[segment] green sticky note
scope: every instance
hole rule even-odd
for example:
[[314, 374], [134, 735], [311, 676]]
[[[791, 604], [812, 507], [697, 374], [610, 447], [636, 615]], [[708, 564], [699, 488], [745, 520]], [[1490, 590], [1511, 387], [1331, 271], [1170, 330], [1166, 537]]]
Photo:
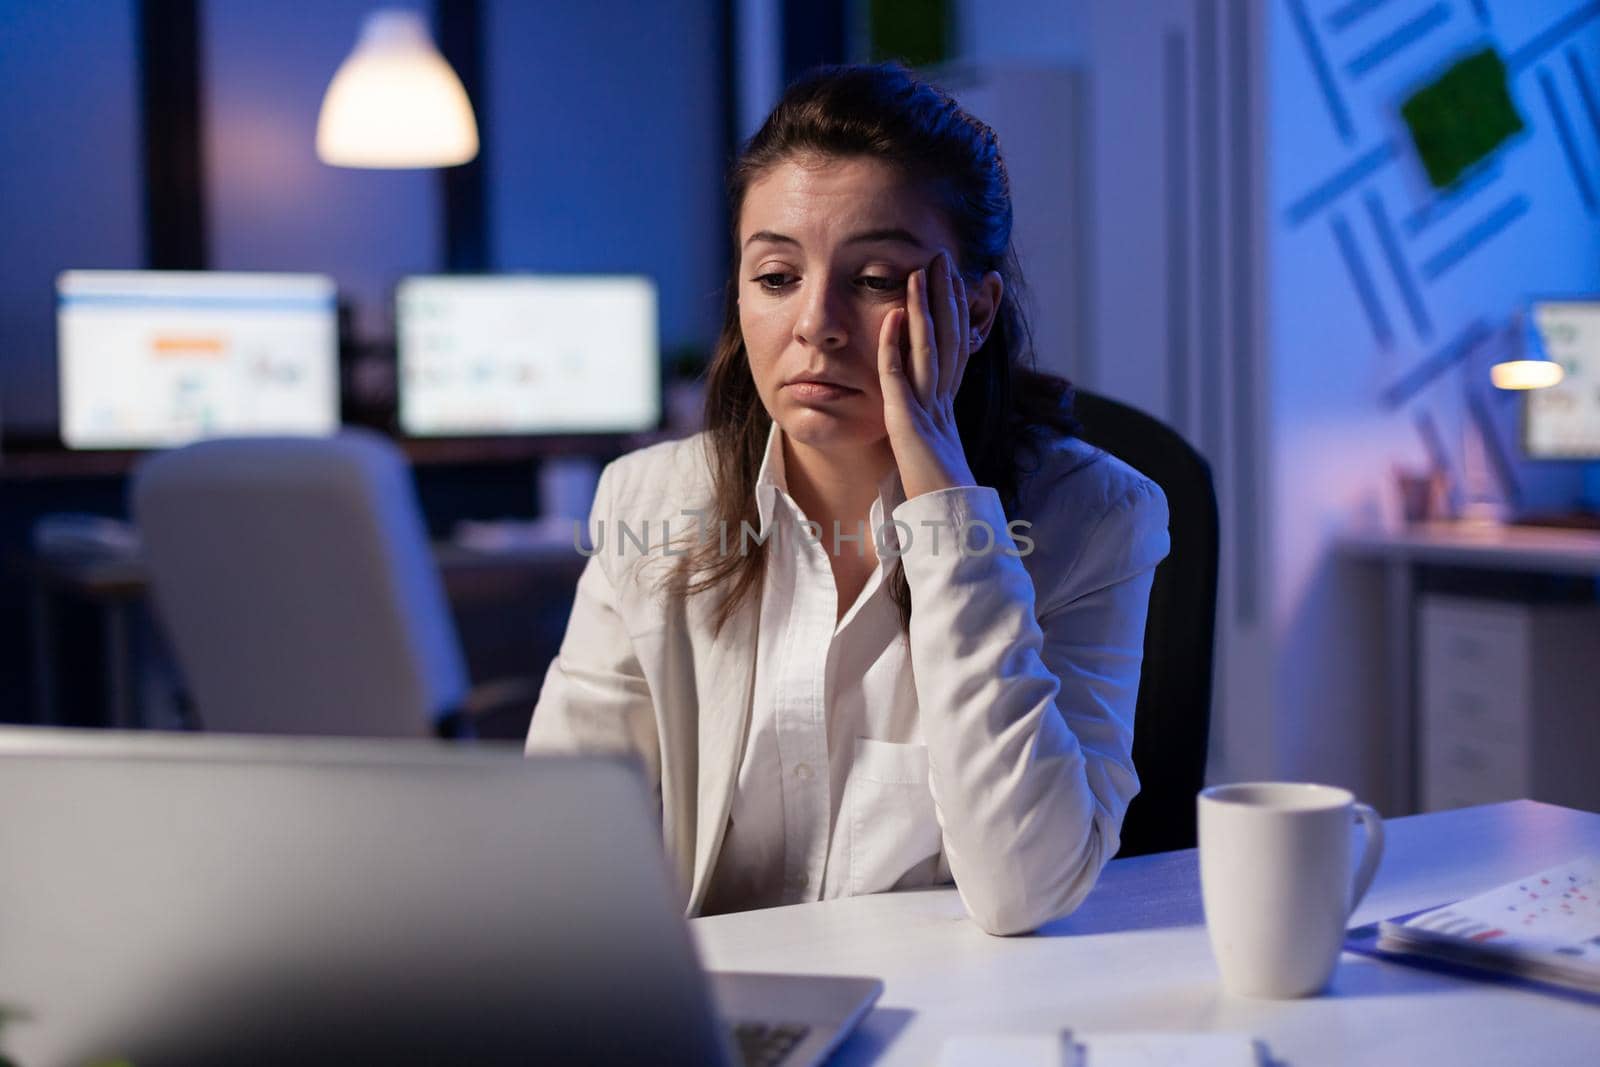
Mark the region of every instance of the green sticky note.
[[1526, 128], [1510, 96], [1506, 67], [1499, 53], [1487, 48], [1455, 63], [1440, 78], [1411, 95], [1401, 106], [1401, 113], [1431, 184], [1441, 189], [1452, 184], [1466, 171], [1494, 153], [1508, 138]]
[[867, 0], [866, 20], [870, 61], [898, 60], [913, 68], [937, 65], [951, 58], [954, 20], [952, 0]]

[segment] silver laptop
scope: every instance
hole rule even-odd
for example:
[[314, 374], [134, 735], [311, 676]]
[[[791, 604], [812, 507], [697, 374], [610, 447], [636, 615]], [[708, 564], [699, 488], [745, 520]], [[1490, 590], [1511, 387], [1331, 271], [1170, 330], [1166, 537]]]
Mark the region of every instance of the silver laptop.
[[425, 742], [351, 742], [127, 734], [0, 728], [0, 1058], [31, 1067], [122, 1061], [138, 1067], [273, 1064], [812, 1064], [822, 1062], [882, 991], [875, 979], [763, 975], [705, 975], [699, 966], [638, 770], [628, 761], [599, 758], [524, 758], [518, 752], [454, 749]]

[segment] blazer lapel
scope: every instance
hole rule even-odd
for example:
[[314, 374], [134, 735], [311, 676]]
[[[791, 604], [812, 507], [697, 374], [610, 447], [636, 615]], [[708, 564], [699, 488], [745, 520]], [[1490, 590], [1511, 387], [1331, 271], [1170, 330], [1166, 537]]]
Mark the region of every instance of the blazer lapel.
[[715, 641], [710, 638], [715, 597], [690, 597], [690, 624], [693, 633], [704, 638], [697, 645], [695, 654], [699, 696], [698, 721], [698, 778], [695, 847], [689, 914], [698, 914], [704, 900], [712, 867], [726, 828], [739, 763], [746, 741], [752, 710], [754, 672], [759, 616], [759, 595], [751, 595], [723, 627]]

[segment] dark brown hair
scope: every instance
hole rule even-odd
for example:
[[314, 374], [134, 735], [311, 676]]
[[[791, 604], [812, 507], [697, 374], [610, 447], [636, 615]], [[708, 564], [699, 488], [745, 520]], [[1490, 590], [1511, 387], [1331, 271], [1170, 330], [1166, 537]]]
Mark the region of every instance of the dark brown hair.
[[[700, 529], [726, 529], [733, 541], [744, 522], [757, 529], [755, 486], [772, 422], [757, 393], [738, 319], [739, 221], [750, 185], [773, 168], [793, 159], [872, 158], [895, 166], [935, 198], [955, 236], [957, 266], [971, 287], [991, 270], [1000, 274], [1005, 290], [995, 322], [982, 347], [972, 353], [953, 404], [965, 455], [978, 483], [996, 488], [1011, 519], [1028, 457], [1047, 439], [1078, 433], [1069, 381], [1034, 370], [1031, 334], [1018, 298], [1025, 290], [1011, 241], [1012, 209], [1008, 178], [994, 131], [962, 110], [945, 92], [892, 64], [821, 67], [790, 86], [759, 131], [745, 144], [728, 175], [733, 261], [726, 286], [723, 328], [708, 370], [704, 441], [712, 474], [713, 502]], [[742, 602], [760, 589], [765, 569], [765, 543], [752, 544], [748, 553], [723, 551], [718, 537], [710, 537], [689, 548], [671, 578], [688, 596], [728, 587], [715, 616], [718, 633]], [[903, 629], [909, 627], [912, 600], [902, 567], [897, 563], [889, 578], [889, 591], [899, 607]]]

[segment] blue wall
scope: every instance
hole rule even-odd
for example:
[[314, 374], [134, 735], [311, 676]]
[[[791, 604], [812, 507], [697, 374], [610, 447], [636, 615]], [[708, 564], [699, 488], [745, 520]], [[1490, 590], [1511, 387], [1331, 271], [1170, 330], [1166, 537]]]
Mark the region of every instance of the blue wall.
[[391, 336], [393, 284], [404, 274], [438, 270], [441, 253], [441, 211], [438, 172], [369, 170], [329, 167], [315, 158], [315, 129], [322, 98], [334, 71], [354, 47], [363, 16], [377, 5], [373, 0], [320, 0], [315, 4], [258, 3], [251, 0], [206, 0], [201, 9], [205, 157], [211, 267], [224, 270], [309, 270], [333, 275], [353, 310], [358, 334], [369, 337]]
[[670, 0], [622, 5], [501, 3], [487, 4], [486, 61], [495, 138], [488, 160], [491, 263], [502, 270], [644, 272], [659, 281], [663, 349], [686, 343], [709, 345], [716, 333], [728, 244], [722, 219], [722, 152], [718, 4], [712, 0]]
[[[1428, 454], [1414, 422], [1420, 415], [1433, 419], [1458, 477], [1478, 426], [1470, 412], [1485, 411], [1492, 439], [1509, 461], [1527, 509], [1556, 510], [1574, 506], [1583, 488], [1580, 464], [1523, 462], [1517, 438], [1518, 397], [1491, 388], [1487, 367], [1504, 353], [1492, 337], [1531, 296], [1600, 293], [1600, 209], [1583, 192], [1600, 181], [1600, 118], [1587, 109], [1580, 78], [1600, 86], [1600, 5], [1588, 0], [1400, 0], [1360, 5], [1330, 0], [1272, 0], [1268, 158], [1270, 295], [1274, 625], [1280, 635], [1272, 703], [1279, 720], [1278, 773], [1340, 782], [1377, 797], [1383, 787], [1384, 697], [1375, 690], [1368, 606], [1378, 595], [1333, 549], [1342, 530], [1397, 519], [1394, 465], [1425, 466]], [[1457, 188], [1433, 191], [1398, 116], [1399, 102], [1461, 57], [1489, 45], [1508, 59], [1510, 93], [1527, 128]]]
[[129, 0], [54, 0], [50, 3], [7, 2], [0, 3], [0, 82], [6, 103], [0, 110], [0, 250], [0, 421], [11, 431], [39, 433], [54, 427], [57, 389], [54, 354], [54, 276], [67, 267], [127, 268], [143, 263], [141, 144], [138, 136], [135, 4]]
[[[1600, 6], [1583, 0], [1398, 0], [1374, 6], [1279, 0], [1273, 66], [1271, 175], [1274, 221], [1275, 348], [1286, 354], [1275, 380], [1275, 412], [1288, 439], [1303, 442], [1306, 460], [1325, 446], [1295, 428], [1307, 422], [1373, 430], [1362, 449], [1402, 447], [1400, 456], [1420, 463], [1425, 453], [1410, 423], [1421, 413], [1436, 419], [1458, 464], [1463, 424], [1473, 404], [1492, 415], [1495, 441], [1512, 463], [1527, 506], [1554, 508], [1573, 503], [1582, 474], [1572, 465], [1520, 462], [1517, 431], [1519, 398], [1490, 389], [1486, 369], [1504, 350], [1487, 337], [1531, 296], [1600, 293], [1600, 115], [1594, 111], [1593, 87], [1600, 86]], [[1512, 98], [1527, 127], [1457, 187], [1438, 192], [1429, 187], [1398, 114], [1399, 102], [1461, 56], [1491, 46], [1507, 58]], [[1297, 458], [1284, 477], [1303, 477]], [[1338, 17], [1344, 9], [1365, 12], [1353, 20]]]

